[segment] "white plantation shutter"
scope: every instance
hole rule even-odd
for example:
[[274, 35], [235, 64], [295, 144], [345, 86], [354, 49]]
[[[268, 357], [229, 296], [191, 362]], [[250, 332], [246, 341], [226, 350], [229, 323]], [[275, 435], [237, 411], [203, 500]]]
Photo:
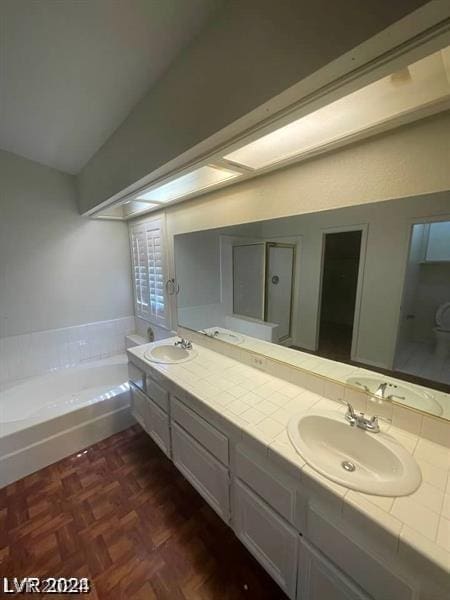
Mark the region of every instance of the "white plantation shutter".
[[130, 225], [130, 237], [132, 260], [132, 267], [136, 315], [146, 320], [161, 326], [168, 327], [168, 305], [165, 284], [167, 279], [164, 234], [161, 220], [154, 219]]

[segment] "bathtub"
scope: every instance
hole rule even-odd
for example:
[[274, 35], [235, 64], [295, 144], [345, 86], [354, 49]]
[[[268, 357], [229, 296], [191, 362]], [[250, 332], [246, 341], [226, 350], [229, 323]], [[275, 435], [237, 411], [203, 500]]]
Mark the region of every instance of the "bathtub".
[[129, 407], [130, 403], [126, 354], [121, 354], [109, 358], [85, 363], [74, 368], [64, 368], [48, 374], [3, 386], [0, 390], [0, 488], [14, 481], [103, 439], [133, 424]]

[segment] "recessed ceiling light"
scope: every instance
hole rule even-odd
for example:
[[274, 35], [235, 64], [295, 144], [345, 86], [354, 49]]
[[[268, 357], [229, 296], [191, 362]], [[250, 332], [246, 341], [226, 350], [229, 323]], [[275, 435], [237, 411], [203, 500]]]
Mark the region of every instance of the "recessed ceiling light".
[[238, 172], [209, 165], [206, 165], [179, 177], [167, 183], [152, 189], [138, 196], [137, 200], [159, 203], [166, 203], [185, 196], [204, 190], [221, 183], [239, 176]]

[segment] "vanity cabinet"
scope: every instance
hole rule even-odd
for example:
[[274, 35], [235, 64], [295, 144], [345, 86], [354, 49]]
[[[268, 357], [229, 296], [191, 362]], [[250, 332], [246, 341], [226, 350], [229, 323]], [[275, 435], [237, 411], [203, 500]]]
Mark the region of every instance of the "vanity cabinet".
[[216, 458], [225, 465], [229, 465], [229, 445], [228, 438], [219, 431], [218, 429], [211, 425], [204, 419], [182, 403], [174, 395], [171, 399], [171, 420], [176, 422], [198, 442], [203, 446]]
[[128, 377], [129, 381], [134, 387], [140, 390], [145, 393], [146, 391], [145, 383], [146, 377], [144, 372], [133, 364], [134, 363], [128, 362]]
[[236, 479], [234, 483], [233, 521], [236, 535], [291, 599], [295, 598], [296, 586], [298, 541], [300, 535], [261, 499], [255, 494], [240, 480]]
[[375, 600], [417, 600], [416, 583], [411, 573], [400, 572], [396, 567], [361, 545], [340, 526], [321, 509], [311, 504], [308, 508], [307, 523], [307, 539], [334, 564], [339, 572], [349, 574], [366, 593]]
[[300, 543], [297, 594], [297, 600], [370, 600], [370, 598], [341, 571], [334, 566], [325, 556], [312, 546], [304, 539], [304, 538], [300, 538]]
[[204, 448], [189, 434], [176, 423], [172, 421], [172, 454], [173, 462], [193, 486], [204, 498], [223, 520], [228, 523], [230, 518], [229, 487], [229, 471], [209, 452]]
[[148, 397], [164, 411], [168, 414], [169, 408], [169, 392], [160, 385], [149, 376], [147, 376], [145, 381], [146, 393]]
[[148, 428], [149, 423], [151, 418], [150, 413], [150, 407], [149, 400], [145, 394], [143, 393], [133, 385], [130, 385], [131, 407], [131, 412], [133, 416], [148, 434], [149, 433]]
[[162, 410], [147, 396], [133, 386], [130, 386], [131, 396], [131, 410], [133, 415], [140, 424], [166, 455], [170, 456], [170, 436], [169, 415]]
[[[227, 435], [208, 419], [209, 412], [201, 410], [201, 405], [183, 391], [183, 401], [167, 390], [162, 376], [139, 375], [137, 367], [130, 370], [131, 407], [132, 413], [148, 434], [171, 459], [182, 474], [226, 523], [231, 525], [240, 540], [292, 600], [414, 600], [433, 596], [417, 594], [419, 587], [409, 570], [405, 571], [397, 564], [391, 564], [379, 553], [371, 554], [364, 542], [335, 522], [294, 475], [285, 471], [259, 449], [240, 440], [231, 432]], [[135, 381], [145, 388], [145, 393], [135, 385]]]
[[264, 459], [246, 447], [240, 444], [236, 447], [235, 460], [235, 473], [238, 478], [246, 483], [258, 496], [264, 500], [283, 517], [288, 521], [294, 523], [295, 503], [295, 492], [292, 486], [287, 484], [280, 475], [275, 474]]
[[169, 416], [154, 403], [150, 400], [149, 402], [150, 406], [150, 421], [148, 427], [148, 433], [166, 455], [170, 456], [171, 447], [170, 440]]

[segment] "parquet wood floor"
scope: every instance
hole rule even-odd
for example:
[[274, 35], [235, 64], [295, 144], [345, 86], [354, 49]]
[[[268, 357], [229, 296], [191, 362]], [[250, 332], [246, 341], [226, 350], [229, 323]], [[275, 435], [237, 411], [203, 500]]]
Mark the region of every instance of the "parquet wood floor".
[[[74, 455], [54, 464], [0, 490], [0, 575], [4, 577], [89, 577], [93, 588], [91, 592], [81, 596], [89, 599], [112, 600], [122, 598], [141, 600], [232, 600], [243, 599], [268, 600], [285, 598], [283, 593], [240, 543], [233, 533], [209, 507], [158, 448], [137, 425]], [[41, 594], [35, 597], [64, 597], [56, 594]]]

